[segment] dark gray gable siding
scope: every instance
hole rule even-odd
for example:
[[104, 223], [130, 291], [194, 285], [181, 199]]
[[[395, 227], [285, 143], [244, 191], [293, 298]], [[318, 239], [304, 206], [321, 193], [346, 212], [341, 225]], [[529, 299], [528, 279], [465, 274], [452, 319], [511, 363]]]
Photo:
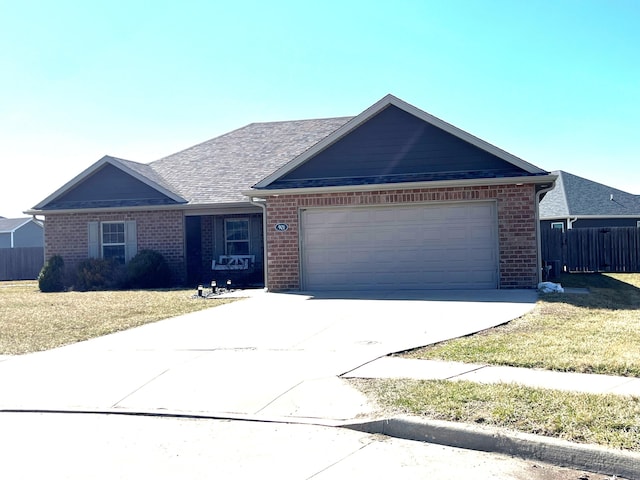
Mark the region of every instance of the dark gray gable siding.
[[395, 106], [390, 106], [306, 162], [269, 185], [269, 189], [315, 186], [329, 186], [474, 178], [518, 177], [530, 174], [522, 169], [428, 123]]
[[71, 189], [44, 206], [42, 210], [92, 208], [126, 207], [135, 206], [168, 205], [177, 203], [165, 195], [110, 164], [105, 164], [103, 167]]

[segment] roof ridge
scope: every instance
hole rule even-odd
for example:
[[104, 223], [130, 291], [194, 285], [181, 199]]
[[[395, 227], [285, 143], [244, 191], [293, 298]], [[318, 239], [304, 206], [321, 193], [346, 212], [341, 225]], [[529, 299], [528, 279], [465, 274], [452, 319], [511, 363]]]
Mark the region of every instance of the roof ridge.
[[162, 157], [147, 164], [153, 168], [154, 164], [168, 158], [176, 156], [185, 152], [191, 150], [215, 140], [224, 138], [242, 130], [246, 129], [253, 126], [260, 125], [289, 124], [302, 122], [321, 121], [338, 120], [345, 119], [345, 120], [353, 118], [353, 116], [338, 116], [334, 117], [314, 118], [305, 119], [258, 122], [253, 122], [198, 143], [184, 148], [178, 151]]

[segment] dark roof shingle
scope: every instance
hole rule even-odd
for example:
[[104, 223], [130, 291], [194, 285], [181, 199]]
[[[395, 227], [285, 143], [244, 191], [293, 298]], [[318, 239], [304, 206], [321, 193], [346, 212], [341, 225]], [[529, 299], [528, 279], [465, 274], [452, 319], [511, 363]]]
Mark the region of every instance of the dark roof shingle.
[[149, 166], [173, 191], [193, 204], [205, 204], [246, 202], [246, 198], [241, 192], [249, 189], [256, 183], [305, 151], [346, 123], [351, 117], [263, 123], [254, 123], [169, 156], [153, 162]]
[[540, 218], [549, 219], [588, 216], [600, 216], [607, 217], [640, 215], [640, 196], [631, 194], [627, 192], [562, 171], [551, 172], [558, 176], [554, 190], [547, 193], [540, 203]]

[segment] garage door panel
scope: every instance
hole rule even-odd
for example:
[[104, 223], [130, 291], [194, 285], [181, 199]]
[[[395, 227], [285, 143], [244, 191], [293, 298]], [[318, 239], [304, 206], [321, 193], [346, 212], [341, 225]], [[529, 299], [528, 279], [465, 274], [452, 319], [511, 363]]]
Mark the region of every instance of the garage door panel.
[[497, 223], [494, 203], [486, 202], [437, 205], [324, 209], [309, 209], [302, 213], [301, 243], [303, 287], [307, 289], [323, 289], [480, 288], [495, 288], [497, 284]]

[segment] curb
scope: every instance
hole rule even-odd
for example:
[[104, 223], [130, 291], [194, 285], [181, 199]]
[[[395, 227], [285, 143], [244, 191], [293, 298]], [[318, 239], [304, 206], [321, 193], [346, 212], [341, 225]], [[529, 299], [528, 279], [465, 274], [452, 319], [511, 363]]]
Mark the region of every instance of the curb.
[[578, 444], [554, 438], [490, 428], [482, 428], [474, 425], [434, 420], [426, 420], [414, 417], [398, 417], [387, 419], [361, 422], [344, 425], [346, 428], [367, 433], [378, 434], [409, 440], [413, 440], [479, 451], [498, 453], [547, 463], [562, 467], [577, 469], [605, 475], [614, 475], [630, 479], [640, 479], [640, 454], [619, 450], [610, 449], [594, 445]]

